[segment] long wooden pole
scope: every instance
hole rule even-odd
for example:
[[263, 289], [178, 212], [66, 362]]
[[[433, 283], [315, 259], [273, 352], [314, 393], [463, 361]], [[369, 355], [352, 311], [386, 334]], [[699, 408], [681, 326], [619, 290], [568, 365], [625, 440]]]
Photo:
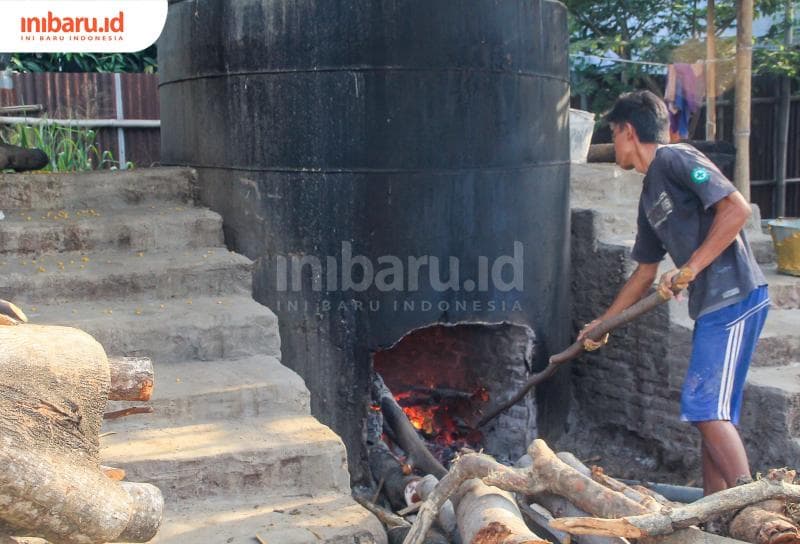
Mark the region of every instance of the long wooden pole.
[[737, 0], [737, 29], [735, 115], [734, 134], [736, 153], [734, 184], [749, 203], [750, 201], [750, 172], [749, 165], [750, 153], [749, 149], [750, 127], [751, 92], [752, 46], [753, 0]]
[[706, 140], [712, 141], [716, 140], [716, 55], [715, 32], [715, 0], [708, 0], [707, 5], [707, 18], [706, 57], [707, 61], [706, 66]]
[[[775, 211], [775, 217], [785, 217], [786, 189], [786, 174], [788, 147], [791, 87], [791, 80], [783, 74], [780, 78], [780, 101], [778, 109], [777, 128], [776, 170]], [[785, 11], [785, 31], [784, 36], [787, 49], [791, 47], [793, 39], [793, 21], [794, 17], [793, 0], [787, 0]]]

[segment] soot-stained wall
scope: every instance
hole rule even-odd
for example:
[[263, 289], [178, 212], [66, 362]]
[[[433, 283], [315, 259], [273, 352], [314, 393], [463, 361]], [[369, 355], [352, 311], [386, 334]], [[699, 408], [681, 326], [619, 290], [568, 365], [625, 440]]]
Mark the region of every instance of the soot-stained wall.
[[[515, 322], [532, 327], [540, 344], [537, 365], [568, 342], [568, 84], [566, 9], [552, 1], [352, 0], [343, 3], [314, 0], [173, 1], [159, 47], [163, 161], [197, 168], [202, 201], [223, 215], [228, 246], [256, 260], [254, 296], [279, 315], [283, 362], [303, 376], [312, 394], [312, 412], [341, 435], [348, 447], [351, 474], [357, 481], [363, 477], [363, 438], [372, 351], [388, 347], [412, 329], [439, 322]], [[540, 431], [556, 431], [565, 417], [561, 378], [539, 391]]]

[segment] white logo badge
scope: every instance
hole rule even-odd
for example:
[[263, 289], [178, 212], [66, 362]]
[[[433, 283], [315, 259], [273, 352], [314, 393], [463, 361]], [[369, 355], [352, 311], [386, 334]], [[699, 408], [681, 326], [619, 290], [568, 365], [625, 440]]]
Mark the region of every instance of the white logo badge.
[[159, 38], [165, 24], [169, 0], [0, 0], [0, 51], [20, 53], [61, 52], [137, 52], [149, 47]]

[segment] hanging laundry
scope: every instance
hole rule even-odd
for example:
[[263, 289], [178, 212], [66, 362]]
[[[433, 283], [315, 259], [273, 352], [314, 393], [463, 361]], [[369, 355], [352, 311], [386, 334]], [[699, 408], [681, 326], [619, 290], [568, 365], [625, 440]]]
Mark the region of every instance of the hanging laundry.
[[705, 97], [705, 72], [703, 63], [699, 62], [693, 64], [679, 63], [668, 65], [667, 81], [665, 93], [665, 99], [670, 115], [670, 132], [671, 140], [688, 139], [691, 116], [699, 110]]

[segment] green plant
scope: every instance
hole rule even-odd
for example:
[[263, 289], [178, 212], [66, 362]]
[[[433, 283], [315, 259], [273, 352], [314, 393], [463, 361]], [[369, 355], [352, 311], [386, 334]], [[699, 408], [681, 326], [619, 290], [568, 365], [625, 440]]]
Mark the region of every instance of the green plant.
[[156, 46], [154, 45], [144, 50], [136, 53], [109, 53], [105, 54], [83, 53], [16, 53], [11, 55], [9, 65], [12, 70], [19, 72], [88, 72], [111, 73], [121, 72], [126, 73], [153, 73], [157, 72]]
[[[44, 171], [63, 172], [87, 171], [98, 169], [118, 169], [119, 163], [108, 150], [101, 151], [97, 143], [97, 134], [95, 130], [84, 127], [78, 127], [49, 124], [40, 125], [15, 125], [12, 129], [7, 129], [3, 139], [10, 144], [28, 148], [34, 147], [42, 150], [49, 156], [50, 162]], [[127, 161], [126, 168], [134, 168], [133, 163]]]

